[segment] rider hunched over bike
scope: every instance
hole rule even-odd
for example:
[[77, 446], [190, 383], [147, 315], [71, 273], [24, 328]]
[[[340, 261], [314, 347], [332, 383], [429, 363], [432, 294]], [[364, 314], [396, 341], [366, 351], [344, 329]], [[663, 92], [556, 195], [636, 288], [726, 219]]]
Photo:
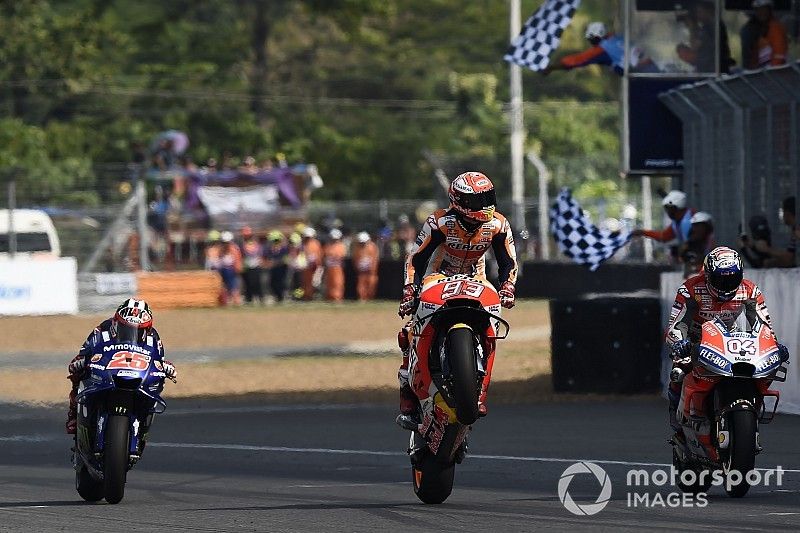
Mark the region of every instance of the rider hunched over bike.
[[[700, 342], [702, 323], [719, 317], [729, 328], [743, 312], [751, 326], [758, 318], [772, 329], [772, 323], [763, 295], [757, 285], [751, 281], [743, 278], [743, 264], [739, 253], [730, 248], [721, 246], [714, 249], [704, 259], [702, 271], [688, 278], [679, 288], [671, 310], [670, 319], [666, 335], [666, 342], [671, 351], [673, 362], [668, 393], [670, 423], [678, 438], [682, 438], [682, 431], [677, 421], [676, 414], [680, 398], [683, 376], [692, 369], [692, 355], [694, 347]], [[789, 359], [788, 349], [778, 342], [778, 346], [783, 362]]]
[[[159, 334], [153, 326], [153, 317], [149, 305], [143, 300], [131, 298], [124, 301], [117, 309], [114, 316], [100, 323], [89, 335], [78, 353], [68, 365], [69, 378], [72, 383], [72, 388], [69, 395], [69, 408], [66, 428], [67, 434], [75, 434], [77, 426], [77, 391], [80, 381], [84, 379], [89, 359], [95, 352], [95, 347], [112, 340], [121, 343], [133, 343], [141, 345], [156, 346], [162, 358], [164, 354], [163, 346]], [[177, 376], [177, 371], [172, 363], [163, 359], [163, 370], [167, 378], [175, 380]]]
[[[517, 272], [516, 256], [511, 228], [506, 218], [495, 211], [496, 203], [495, 189], [490, 179], [480, 172], [465, 172], [454, 179], [449, 188], [450, 209], [440, 209], [433, 212], [423, 225], [405, 262], [405, 283], [399, 309], [399, 316], [404, 317], [411, 314], [424, 277], [435, 272], [448, 275], [465, 274], [485, 279], [485, 253], [491, 246], [498, 264], [501, 305], [506, 308], [514, 307]], [[402, 362], [398, 374], [400, 389], [400, 405], [401, 417], [416, 417], [420, 403], [409, 382], [410, 321], [398, 332], [398, 344], [402, 351]], [[487, 411], [485, 402], [490, 376], [487, 371], [479, 398], [479, 413], [484, 417]]]

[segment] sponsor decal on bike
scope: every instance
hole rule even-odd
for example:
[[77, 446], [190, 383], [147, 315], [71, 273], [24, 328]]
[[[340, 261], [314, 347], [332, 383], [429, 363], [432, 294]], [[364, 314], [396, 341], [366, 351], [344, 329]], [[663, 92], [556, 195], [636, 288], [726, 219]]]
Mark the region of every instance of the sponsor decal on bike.
[[729, 365], [729, 361], [717, 353], [704, 347], [702, 347], [699, 352], [699, 356], [707, 362], [721, 369], [725, 370]]
[[163, 371], [163, 365], [161, 361], [157, 360], [154, 361], [154, 365], [158, 371]]
[[773, 354], [759, 362], [756, 366], [756, 371], [761, 372], [780, 362], [780, 355], [776, 350]]
[[137, 352], [143, 354], [148, 354], [151, 352], [146, 348], [142, 347], [135, 344], [122, 343], [122, 344], [107, 345], [103, 347], [103, 352], [116, 351], [120, 350]]
[[118, 376], [125, 377], [138, 377], [139, 373], [135, 371], [131, 370], [119, 370], [116, 375]]
[[90, 360], [93, 363], [95, 363], [101, 360], [103, 356], [101, 355], [103, 354], [96, 354], [92, 356]]

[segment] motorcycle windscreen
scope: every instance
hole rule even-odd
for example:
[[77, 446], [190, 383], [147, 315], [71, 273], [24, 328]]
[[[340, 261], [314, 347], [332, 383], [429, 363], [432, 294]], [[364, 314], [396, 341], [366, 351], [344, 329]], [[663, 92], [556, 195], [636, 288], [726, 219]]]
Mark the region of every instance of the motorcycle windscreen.
[[147, 330], [143, 328], [139, 328], [134, 325], [124, 324], [117, 324], [117, 331], [116, 340], [121, 343], [140, 344], [144, 343], [147, 332]]

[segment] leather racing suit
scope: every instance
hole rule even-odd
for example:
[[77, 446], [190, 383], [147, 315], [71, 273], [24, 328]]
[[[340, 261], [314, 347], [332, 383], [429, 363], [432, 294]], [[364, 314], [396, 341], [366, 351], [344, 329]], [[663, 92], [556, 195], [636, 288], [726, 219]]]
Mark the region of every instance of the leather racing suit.
[[[732, 299], [727, 301], [722, 301], [712, 296], [706, 283], [705, 273], [701, 272], [687, 279], [679, 288], [671, 310], [668, 329], [664, 338], [669, 349], [684, 339], [696, 344], [700, 342], [703, 323], [718, 317], [729, 327], [743, 311], [750, 325], [758, 318], [772, 328], [772, 322], [763, 295], [757, 285], [748, 279], [743, 279]], [[681, 382], [671, 381], [668, 390], [670, 405], [670, 424], [677, 432], [680, 428], [675, 418], [681, 392]], [[691, 364], [685, 362], [673, 363], [673, 369], [679, 368], [684, 372], [691, 371]]]
[[[423, 225], [405, 262], [405, 284], [420, 286], [425, 276], [436, 273], [448, 275], [466, 274], [485, 279], [485, 254], [491, 248], [494, 253], [498, 266], [500, 286], [505, 282], [516, 283], [518, 270], [513, 237], [509, 222], [504, 216], [496, 212], [490, 221], [483, 223], [477, 222], [470, 228], [461, 223], [454, 209], [439, 209], [430, 215]], [[411, 324], [410, 320], [398, 333], [398, 343], [403, 353], [402, 362], [397, 375], [401, 388], [409, 385], [409, 359]], [[493, 341], [486, 351], [489, 355], [478, 404], [485, 405], [495, 351]]]
[[[89, 359], [95, 352], [95, 347], [111, 340], [111, 331], [112, 319], [106, 319], [97, 326], [89, 335], [81, 347], [78, 354], [71, 360], [68, 366], [69, 373], [68, 378], [73, 384], [69, 395], [69, 408], [66, 426], [67, 432], [71, 434], [75, 432], [77, 417], [77, 392], [80, 381], [84, 379], [86, 370], [89, 364]], [[144, 342], [149, 346], [157, 346], [164, 364], [174, 369], [174, 364], [165, 359], [163, 347], [158, 331], [153, 327]]]

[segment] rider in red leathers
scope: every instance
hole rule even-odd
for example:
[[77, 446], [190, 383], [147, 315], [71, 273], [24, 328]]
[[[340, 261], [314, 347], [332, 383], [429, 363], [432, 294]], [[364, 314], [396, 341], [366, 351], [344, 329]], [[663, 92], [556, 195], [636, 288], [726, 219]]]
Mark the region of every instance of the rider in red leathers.
[[[143, 300], [131, 298], [124, 301], [117, 309], [113, 317], [102, 322], [90, 333], [79, 352], [68, 365], [69, 374], [68, 379], [73, 383], [69, 396], [69, 407], [66, 428], [67, 434], [75, 434], [77, 426], [77, 390], [80, 382], [84, 379], [86, 370], [89, 363], [88, 359], [95, 353], [95, 346], [100, 345], [113, 339], [119, 342], [133, 342], [157, 347], [162, 357], [164, 353], [163, 346], [157, 331], [153, 326], [153, 318], [148, 304]], [[170, 361], [162, 359], [163, 370], [167, 378], [175, 380], [178, 372]]]
[[[671, 310], [669, 325], [666, 335], [666, 343], [671, 352], [673, 363], [668, 392], [670, 424], [678, 437], [683, 435], [676, 414], [680, 398], [683, 378], [691, 370], [693, 345], [700, 343], [702, 323], [718, 317], [727, 325], [732, 325], [743, 311], [749, 323], [753, 324], [757, 317], [772, 328], [772, 323], [763, 295], [757, 285], [751, 281], [743, 278], [743, 263], [737, 251], [726, 247], [717, 247], [706, 256], [701, 272], [687, 279], [679, 288]], [[784, 345], [777, 343], [783, 361], [789, 360], [788, 350]]]
[[[438, 272], [448, 275], [465, 274], [485, 278], [485, 254], [491, 246], [498, 264], [501, 305], [506, 308], [514, 307], [517, 272], [516, 256], [511, 228], [505, 217], [495, 211], [496, 199], [494, 187], [490, 179], [480, 172], [466, 172], [455, 178], [449, 188], [450, 208], [436, 211], [429, 216], [418, 235], [405, 263], [405, 284], [399, 310], [400, 317], [411, 315], [423, 278], [427, 275]], [[398, 342], [403, 354], [402, 362], [398, 374], [400, 389], [400, 406], [401, 416], [414, 416], [417, 412], [419, 401], [409, 383], [410, 321], [398, 334]], [[479, 399], [479, 412], [483, 417], [487, 411], [485, 402], [494, 352], [491, 352]]]

